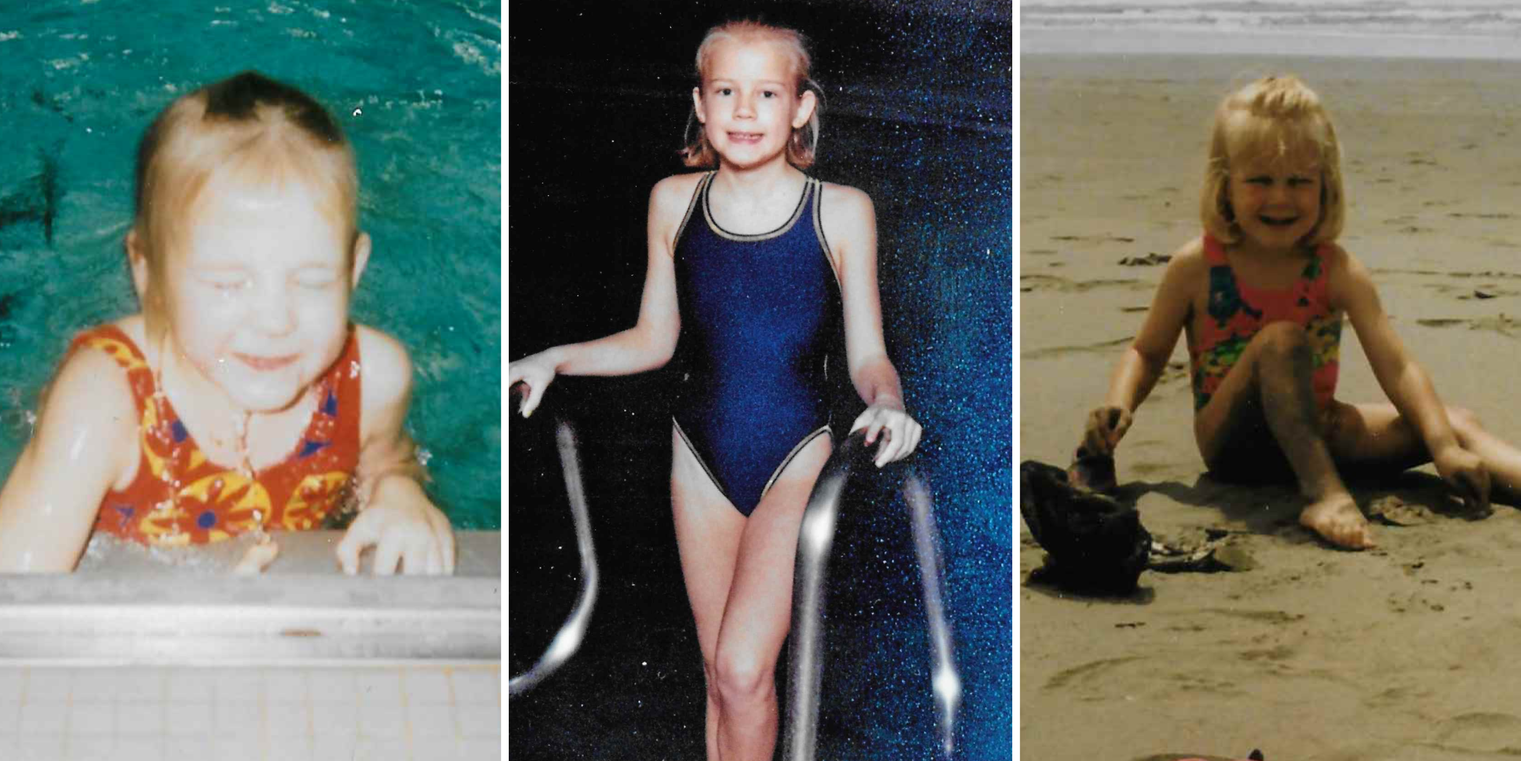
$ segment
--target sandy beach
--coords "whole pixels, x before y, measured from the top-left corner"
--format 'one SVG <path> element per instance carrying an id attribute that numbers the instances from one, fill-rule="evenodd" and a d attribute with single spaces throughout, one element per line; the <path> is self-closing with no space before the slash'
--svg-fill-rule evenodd
<path id="1" fill-rule="evenodd" d="M 1211 536 L 1251 561 L 1244 571 L 1141 575 L 1139 592 L 1124 599 L 1076 597 L 1024 581 L 1045 554 L 1022 526 L 1019 553 L 1020 757 L 1030 759 L 1145 759 L 1183 753 L 1238 758 L 1260 748 L 1268 761 L 1469 759 L 1521 755 L 1521 662 L 1510 641 L 1521 629 L 1521 511 L 1503 504 L 1481 521 L 1463 517 L 1429 467 L 1396 481 L 1353 485 L 1364 511 L 1395 497 L 1410 507 L 1405 518 L 1375 524 L 1377 550 L 1334 551 L 1296 524 L 1301 502 L 1291 488 L 1241 488 L 1208 479 L 1193 441 L 1186 350 L 1183 342 L 1119 451 L 1118 479 L 1157 540 L 1183 544 Z M 1392 322 L 1447 404 L 1471 408 L 1492 432 L 1521 441 L 1516 379 L 1521 354 L 1521 62 L 1241 57 L 1024 55 L 1020 77 L 1020 457 L 1066 466 L 1087 411 L 1102 401 L 1112 366 L 1140 324 L 1163 266 L 1121 264 L 1122 259 L 1169 254 L 1200 231 L 1197 207 L 1209 116 L 1223 93 L 1263 73 L 1296 72 L 1324 97 L 1341 139 L 1349 219 L 1340 242 L 1370 269 Z M 1344 330 L 1338 398 L 1351 402 L 1384 400 L 1353 330 Z"/>

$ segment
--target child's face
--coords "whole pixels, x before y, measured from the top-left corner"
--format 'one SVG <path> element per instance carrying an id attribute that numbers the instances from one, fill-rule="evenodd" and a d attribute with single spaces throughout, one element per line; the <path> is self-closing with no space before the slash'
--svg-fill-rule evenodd
<path id="1" fill-rule="evenodd" d="M 339 357 L 347 335 L 349 299 L 368 256 L 369 239 L 362 234 L 354 245 L 351 267 L 348 225 L 323 213 L 320 192 L 294 181 L 281 188 L 259 187 L 231 179 L 214 178 L 191 209 L 180 239 L 171 245 L 151 287 L 160 288 L 171 338 L 184 358 L 241 409 L 264 412 L 285 409 Z"/>
<path id="2" fill-rule="evenodd" d="M 738 168 L 748 168 L 764 164 L 783 155 L 793 130 L 806 124 L 813 113 L 814 99 L 812 91 L 798 97 L 790 59 L 780 43 L 726 39 L 718 42 L 710 56 L 703 84 L 692 92 L 697 116 L 711 145 L 725 162 Z"/>
<path id="3" fill-rule="evenodd" d="M 1319 167 L 1308 161 L 1280 160 L 1276 161 L 1252 160 L 1233 163 L 1228 187 L 1229 197 L 1237 223 L 1246 241 L 1260 248 L 1272 251 L 1286 251 L 1294 247 L 1313 230 L 1321 216 L 1322 173 Z"/>

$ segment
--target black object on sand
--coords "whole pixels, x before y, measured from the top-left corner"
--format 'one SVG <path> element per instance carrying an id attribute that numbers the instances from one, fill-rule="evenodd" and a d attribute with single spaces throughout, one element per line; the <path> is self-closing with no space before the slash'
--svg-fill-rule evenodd
<path id="1" fill-rule="evenodd" d="M 1108 496 L 1070 483 L 1066 470 L 1030 459 L 1020 465 L 1020 511 L 1035 540 L 1049 553 L 1046 565 L 1030 575 L 1032 580 L 1052 583 L 1069 591 L 1126 596 L 1135 590 L 1140 573 L 1146 568 L 1152 543 L 1151 535 L 1141 524 L 1136 510 Z"/>

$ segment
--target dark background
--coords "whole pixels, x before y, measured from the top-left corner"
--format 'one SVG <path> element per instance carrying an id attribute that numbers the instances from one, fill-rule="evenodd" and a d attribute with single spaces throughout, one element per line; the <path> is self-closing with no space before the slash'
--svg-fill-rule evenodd
<path id="1" fill-rule="evenodd" d="M 645 264 L 645 220 L 649 190 L 661 177 L 686 171 L 677 157 L 690 109 L 695 50 L 707 28 L 730 18 L 752 17 L 802 30 L 811 40 L 815 77 L 826 93 L 818 163 L 808 173 L 867 191 L 877 207 L 884 327 L 890 352 L 903 378 L 909 408 L 927 432 L 914 463 L 934 491 L 945 553 L 945 593 L 964 689 L 956 756 L 969 759 L 1008 758 L 1012 732 L 1011 129 L 1012 7 L 1004 3 L 769 2 L 705 3 L 644 1 L 618 4 L 575 2 L 508 11 L 508 221 L 509 355 L 513 360 L 556 344 L 599 337 L 631 326 L 636 319 Z M 563 414 L 577 426 L 602 574 L 602 594 L 580 653 L 535 691 L 509 704 L 509 752 L 516 758 L 702 758 L 704 708 L 701 660 L 681 578 L 669 508 L 669 380 L 660 371 L 624 378 L 561 378 L 548 392 L 541 413 L 508 429 L 509 672 L 522 673 L 538 658 L 571 607 L 579 582 L 579 563 L 552 438 L 551 417 Z M 936 748 L 929 647 L 907 517 L 889 476 L 858 485 L 842 513 L 830 572 L 828 659 L 820 724 L 819 757 L 859 759 L 929 758 Z"/>

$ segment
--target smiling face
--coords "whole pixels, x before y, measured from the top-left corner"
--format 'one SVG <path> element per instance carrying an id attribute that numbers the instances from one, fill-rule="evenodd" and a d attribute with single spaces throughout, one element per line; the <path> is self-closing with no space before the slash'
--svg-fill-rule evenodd
<path id="1" fill-rule="evenodd" d="M 1228 183 L 1228 195 L 1235 223 L 1242 233 L 1242 243 L 1270 252 L 1286 252 L 1305 241 L 1321 218 L 1322 172 L 1313 164 L 1283 160 L 1267 161 L 1242 161 L 1240 166 L 1233 166 Z"/>
<path id="2" fill-rule="evenodd" d="M 132 258 L 139 289 L 155 293 L 166 323 L 170 347 L 242 411 L 269 412 L 288 408 L 338 358 L 347 337 L 349 298 L 368 257 L 369 241 L 362 233 L 351 245 L 351 225 L 324 212 L 323 195 L 296 179 L 271 187 L 216 175 L 188 211 L 182 232 L 169 242 L 156 266 L 140 255 Z"/>
<path id="3" fill-rule="evenodd" d="M 717 42 L 708 60 L 702 85 L 693 90 L 695 110 L 708 141 L 724 163 L 734 168 L 747 169 L 785 160 L 786 148 L 794 130 L 808 123 L 815 103 L 812 91 L 797 95 L 797 78 L 785 48 L 773 41 L 728 37 Z"/>

